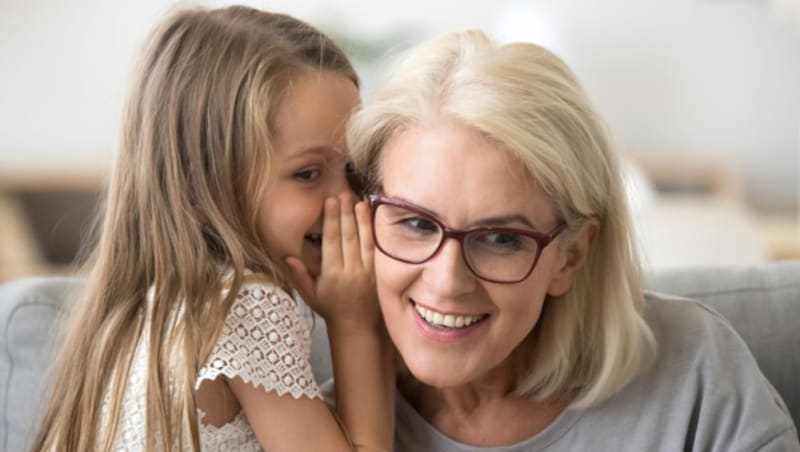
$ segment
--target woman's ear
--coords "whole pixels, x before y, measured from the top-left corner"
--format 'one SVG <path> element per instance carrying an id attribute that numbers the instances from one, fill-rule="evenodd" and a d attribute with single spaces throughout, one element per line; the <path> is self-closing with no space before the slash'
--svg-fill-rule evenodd
<path id="1" fill-rule="evenodd" d="M 551 277 L 548 289 L 548 294 L 552 296 L 560 296 L 566 293 L 571 287 L 578 273 L 585 263 L 594 241 L 600 228 L 600 221 L 595 217 L 590 217 L 581 227 L 571 244 L 561 252 L 557 263 L 557 267 Z"/>

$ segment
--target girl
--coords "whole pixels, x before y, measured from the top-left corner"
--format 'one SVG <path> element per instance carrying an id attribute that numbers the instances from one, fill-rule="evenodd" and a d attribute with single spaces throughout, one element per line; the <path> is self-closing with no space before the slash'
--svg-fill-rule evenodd
<path id="1" fill-rule="evenodd" d="M 344 53 L 323 33 L 291 17 L 239 7 L 216 10 L 194 10 L 177 13 L 155 31 L 142 60 L 125 116 L 122 141 L 112 174 L 99 239 L 89 259 L 86 294 L 72 315 L 52 396 L 33 450 L 83 451 L 90 450 L 338 450 L 391 448 L 392 417 L 382 411 L 393 404 L 393 369 L 374 294 L 369 210 L 362 202 L 354 205 L 345 174 L 344 125 L 358 99 L 358 79 Z M 327 320 L 336 382 L 338 421 L 323 402 L 309 365 L 309 333 L 291 294 L 290 281 Z"/>

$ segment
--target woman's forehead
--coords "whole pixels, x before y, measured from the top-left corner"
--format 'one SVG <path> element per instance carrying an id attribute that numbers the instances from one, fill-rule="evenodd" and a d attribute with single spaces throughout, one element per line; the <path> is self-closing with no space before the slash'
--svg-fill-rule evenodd
<path id="1" fill-rule="evenodd" d="M 499 214 L 521 213 L 529 217 L 533 223 L 547 222 L 554 214 L 552 203 L 532 177 L 526 166 L 506 148 L 463 126 L 438 124 L 434 126 L 408 128 L 396 135 L 384 148 L 381 158 L 382 187 L 386 194 L 400 197 L 439 213 L 448 212 L 458 217 L 459 221 L 473 220 L 492 212 Z"/>

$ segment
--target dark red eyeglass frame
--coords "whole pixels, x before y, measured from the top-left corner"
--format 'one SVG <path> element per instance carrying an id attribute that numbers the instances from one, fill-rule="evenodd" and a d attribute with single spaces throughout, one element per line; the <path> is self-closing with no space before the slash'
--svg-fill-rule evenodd
<path id="1" fill-rule="evenodd" d="M 377 248 L 384 254 L 398 261 L 410 264 L 421 264 L 430 260 L 439 252 L 447 238 L 452 238 L 458 241 L 460 245 L 463 259 L 470 270 L 477 278 L 494 283 L 507 284 L 513 284 L 525 280 L 531 273 L 535 267 L 544 248 L 552 242 L 567 226 L 566 222 L 561 222 L 548 233 L 522 229 L 490 226 L 486 227 L 476 227 L 465 229 L 458 229 L 450 228 L 429 212 L 419 207 L 404 201 L 376 194 L 368 195 L 368 197 L 372 212 L 372 226 L 373 240 Z M 512 281 L 496 280 L 482 276 L 475 270 L 467 257 L 464 241 L 465 236 L 476 231 L 510 233 L 526 236 L 537 242 L 537 251 L 529 270 L 520 278 Z M 375 229 L 375 214 L 380 204 L 386 204 L 405 209 L 430 219 L 441 228 L 442 232 L 441 240 L 430 256 L 423 260 L 414 261 L 398 258 L 384 250 L 378 241 Z"/>

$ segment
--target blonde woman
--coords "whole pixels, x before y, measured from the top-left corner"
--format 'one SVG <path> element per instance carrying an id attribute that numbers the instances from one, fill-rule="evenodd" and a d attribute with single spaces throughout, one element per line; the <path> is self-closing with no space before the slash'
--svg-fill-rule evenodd
<path id="1" fill-rule="evenodd" d="M 480 451 L 794 451 L 800 449 L 786 407 L 758 369 L 746 346 L 724 319 L 696 302 L 644 293 L 616 156 L 598 117 L 571 71 L 552 53 L 531 43 L 496 44 L 481 32 L 453 33 L 421 45 L 397 66 L 375 95 L 353 118 L 348 133 L 349 150 L 371 193 L 377 289 L 384 322 L 407 370 L 399 377 L 395 449 L 399 451 L 475 452 Z"/>
<path id="2" fill-rule="evenodd" d="M 130 95 L 98 240 L 89 261 L 87 291 L 71 318 L 50 401 L 33 450 L 75 451 L 112 450 L 313 451 L 386 450 L 391 448 L 392 417 L 384 408 L 392 403 L 394 371 L 374 297 L 369 209 L 364 202 L 355 203 L 345 173 L 344 126 L 358 100 L 358 79 L 345 55 L 329 38 L 310 26 L 291 17 L 238 7 L 215 10 L 185 10 L 172 15 L 153 33 Z M 291 292 L 294 287 L 327 319 L 336 383 L 338 420 L 323 401 L 309 365 L 309 328 Z"/>

